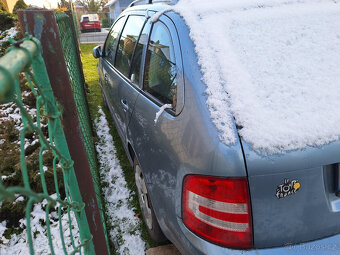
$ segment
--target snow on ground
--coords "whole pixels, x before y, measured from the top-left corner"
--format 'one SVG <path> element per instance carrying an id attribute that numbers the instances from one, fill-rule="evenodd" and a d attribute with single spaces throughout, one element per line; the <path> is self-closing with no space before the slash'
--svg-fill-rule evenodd
<path id="1" fill-rule="evenodd" d="M 116 151 L 112 137 L 109 132 L 109 126 L 104 113 L 99 106 L 99 117 L 95 121 L 95 126 L 99 140 L 96 145 L 100 166 L 100 176 L 103 186 L 104 198 L 106 206 L 108 219 L 107 221 L 111 230 L 109 234 L 111 240 L 115 245 L 119 254 L 129 255 L 145 255 L 145 244 L 141 237 L 139 229 L 140 220 L 136 216 L 133 209 L 129 204 L 131 197 L 131 192 L 128 188 L 119 162 L 115 155 Z"/>
<path id="2" fill-rule="evenodd" d="M 11 36 L 13 38 L 18 32 L 16 28 L 14 27 L 11 28 L 2 32 L 0 32 L 0 36 L 4 36 L 4 38 L 0 39 L 0 44 L 7 41 Z"/>
<path id="3" fill-rule="evenodd" d="M 31 215 L 31 232 L 33 236 L 33 241 L 35 254 L 42 254 L 40 255 L 50 254 L 50 250 L 48 242 L 45 218 L 45 211 L 42 209 L 48 204 L 45 199 L 42 203 L 38 203 L 34 205 Z M 9 237 L 4 233 L 7 230 L 6 221 L 0 222 L 0 255 L 21 255 L 29 254 L 29 247 L 27 242 L 26 227 L 26 219 L 21 219 L 19 222 L 23 233 L 17 234 L 13 234 Z M 0 104 L 0 126 L 5 126 L 9 122 L 13 124 L 15 129 L 18 131 L 22 130 L 23 126 L 20 110 L 15 103 Z M 58 216 L 56 212 L 51 212 L 50 214 L 52 239 L 55 254 L 64 254 L 61 242 Z M 62 222 L 65 241 L 67 252 L 71 253 L 73 250 L 70 237 L 70 232 L 67 213 L 65 209 L 62 214 Z M 76 220 L 72 212 L 71 211 L 72 226 L 73 224 L 72 232 L 76 246 L 79 245 L 79 233 Z M 25 149 L 38 143 L 39 141 L 38 136 L 35 132 L 30 139 L 25 138 Z M 25 105 L 24 106 L 33 120 L 36 120 L 36 109 L 32 109 Z M 15 177 L 17 173 L 13 172 L 6 175 L 0 175 L 1 181 L 4 181 Z M 2 133 L 0 135 L 0 145 L 10 142 L 4 138 L 6 134 Z M 23 98 L 30 96 L 32 92 L 24 91 L 22 93 Z M 23 196 L 18 196 L 14 203 L 16 203 L 24 200 Z M 19 145 L 16 146 L 16 150 L 20 150 L 20 140 L 13 142 Z M 42 170 L 46 171 L 48 168 L 44 165 Z M 51 195 L 52 198 L 56 199 L 56 195 Z M 41 127 L 46 126 L 46 124 L 41 124 Z"/>
<path id="4" fill-rule="evenodd" d="M 22 118 L 20 113 L 20 109 L 17 107 L 15 103 L 11 102 L 9 103 L 0 105 L 0 123 L 1 123 L 5 121 L 14 121 L 16 125 L 15 124 L 15 128 L 19 131 L 21 131 L 23 127 Z M 30 108 L 25 105 L 24 106 L 33 120 L 36 115 L 37 111 L 35 108 Z M 41 127 L 48 125 L 46 124 L 41 124 Z M 24 92 L 24 95 L 28 96 L 27 92 Z M 38 123 L 34 122 L 35 126 L 36 125 Z"/>
<path id="5" fill-rule="evenodd" d="M 305 148 L 307 146 L 320 146 L 340 139 L 340 71 L 340 4 L 335 1 L 302 0 L 290 1 L 267 0 L 263 1 L 249 1 L 217 0 L 213 2 L 192 0 L 179 0 L 178 4 L 174 6 L 174 10 L 182 15 L 190 29 L 190 36 L 194 42 L 203 75 L 203 80 L 207 86 L 207 104 L 213 121 L 220 133 L 221 140 L 228 145 L 234 143 L 236 138 L 233 129 L 233 116 L 238 125 L 244 127 L 238 131 L 243 139 L 255 149 L 269 153 L 274 153 Z"/>
<path id="6" fill-rule="evenodd" d="M 50 254 L 50 250 L 47 237 L 47 232 L 45 224 L 45 212 L 41 207 L 47 205 L 47 201 L 45 200 L 39 204 L 35 204 L 31 216 L 31 229 L 34 234 L 34 238 L 33 241 L 35 254 L 40 255 Z M 6 228 L 6 224 L 5 221 L 0 222 L 0 255 L 25 255 L 29 254 L 29 247 L 27 241 L 27 236 L 25 230 L 20 234 L 12 234 L 10 239 L 8 239 L 3 235 Z M 55 254 L 64 254 L 60 237 L 58 216 L 56 212 L 50 213 L 52 242 Z M 71 243 L 67 211 L 62 214 L 62 223 L 65 243 L 68 253 L 72 253 L 73 249 Z M 79 232 L 73 212 L 71 212 L 71 219 L 73 228 L 72 233 L 76 246 L 79 245 Z M 21 218 L 20 222 L 22 228 L 26 228 L 26 220 Z M 51 195 L 52 198 L 56 199 L 56 195 Z M 20 202 L 20 199 L 16 200 Z"/>
<path id="7" fill-rule="evenodd" d="M 2 104 L 0 106 L 0 125 L 5 125 L 3 124 L 7 121 L 14 122 L 16 126 L 14 126 L 16 130 L 20 131 L 22 130 L 24 126 L 23 125 L 22 118 L 20 113 L 20 109 L 17 107 L 15 103 L 11 102 L 12 103 Z M 35 144 L 39 142 L 38 135 L 34 133 L 33 138 L 37 138 L 36 139 L 32 141 L 29 139 L 25 138 L 25 142 L 24 147 L 25 149 L 30 146 L 34 146 Z M 27 110 L 33 120 L 36 115 L 36 109 L 32 108 L 28 108 L 25 104 L 24 106 L 26 110 Z M 6 141 L 5 139 L 1 139 L 1 133 L 0 136 L 0 145 L 2 144 Z M 24 91 L 23 96 L 28 96 L 30 92 L 25 92 Z M 41 128 L 47 126 L 47 124 L 45 124 L 41 123 Z M 20 145 L 20 140 L 18 140 L 16 144 Z M 17 150 L 20 150 L 20 147 L 18 145 Z M 36 121 L 33 125 L 37 125 Z"/>

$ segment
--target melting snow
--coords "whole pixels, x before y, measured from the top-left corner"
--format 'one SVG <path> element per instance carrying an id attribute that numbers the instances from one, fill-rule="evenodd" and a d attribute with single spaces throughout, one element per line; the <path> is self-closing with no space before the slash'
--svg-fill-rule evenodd
<path id="1" fill-rule="evenodd" d="M 109 126 L 104 113 L 99 106 L 99 112 L 100 116 L 95 121 L 95 126 L 99 140 L 96 145 L 100 166 L 100 177 L 103 184 L 104 197 L 107 210 L 108 222 L 111 226 L 111 230 L 109 234 L 111 241 L 114 242 L 119 254 L 129 255 L 144 255 L 145 251 L 145 244 L 141 237 L 141 233 L 138 229 L 140 221 L 136 216 L 133 209 L 129 204 L 131 193 L 127 187 L 121 167 L 117 158 L 116 157 L 116 148 L 115 150 L 113 139 L 109 132 Z"/>
<path id="2" fill-rule="evenodd" d="M 12 37 L 13 38 L 18 32 L 16 28 L 14 27 L 11 28 L 2 32 L 0 32 L 0 35 L 6 36 L 2 39 L 0 39 L 0 44 L 8 40 L 8 38 Z"/>
<path id="3" fill-rule="evenodd" d="M 160 17 L 161 16 L 165 13 L 173 9 L 171 8 L 166 8 L 168 9 L 164 9 L 163 11 L 160 11 L 156 13 L 152 16 L 151 21 L 154 23 L 158 21 Z"/>
<path id="4" fill-rule="evenodd" d="M 16 200 L 15 201 L 15 202 L 19 202 L 24 201 L 24 197 L 22 196 L 18 196 Z"/>
<path id="5" fill-rule="evenodd" d="M 171 109 L 172 107 L 172 105 L 170 104 L 164 104 L 159 110 L 156 114 L 154 121 L 155 125 L 157 123 L 159 118 L 161 115 L 165 110 L 166 109 Z"/>
<path id="6" fill-rule="evenodd" d="M 244 127 L 238 131 L 243 139 L 255 149 L 271 153 L 300 149 L 310 146 L 320 146 L 340 139 L 340 71 L 340 4 L 335 1 L 245 1 L 218 0 L 214 1 L 180 0 L 174 9 L 183 16 L 190 29 L 190 36 L 194 42 L 203 75 L 203 80 L 207 86 L 207 103 L 213 121 L 220 132 L 221 140 L 228 145 L 235 142 L 232 117 L 234 117 L 237 125 Z"/>
<path id="7" fill-rule="evenodd" d="M 34 239 L 33 241 L 35 253 L 40 255 L 49 254 L 50 250 L 48 243 L 45 222 L 45 212 L 41 207 L 47 205 L 47 201 L 45 199 L 42 204 L 35 204 L 31 216 L 31 229 L 34 234 Z M 0 239 L 3 243 L 0 243 L 0 255 L 24 255 L 29 254 L 29 247 L 27 241 L 27 237 L 25 229 L 21 234 L 12 234 L 9 240 L 3 236 L 6 226 L 6 222 L 4 221 L 0 223 Z M 51 227 L 51 232 L 55 254 L 64 254 L 60 237 L 58 215 L 54 212 L 50 213 Z M 67 212 L 62 215 L 62 222 L 66 248 L 69 254 L 73 249 L 71 243 Z M 71 211 L 72 227 L 73 225 L 72 232 L 76 245 L 79 245 L 79 233 L 74 214 Z M 26 220 L 20 219 L 21 227 L 26 228 Z M 55 194 L 50 197 L 57 199 Z M 20 196 L 16 201 L 21 201 Z"/>

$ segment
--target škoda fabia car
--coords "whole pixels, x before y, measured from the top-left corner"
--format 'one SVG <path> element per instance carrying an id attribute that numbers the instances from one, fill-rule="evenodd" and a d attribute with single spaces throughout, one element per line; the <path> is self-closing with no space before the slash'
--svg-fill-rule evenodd
<path id="1" fill-rule="evenodd" d="M 181 0 L 175 4 L 157 3 L 135 4 L 124 11 L 114 23 L 103 47 L 96 47 L 92 53 L 99 59 L 98 68 L 103 95 L 113 117 L 129 158 L 134 167 L 141 208 L 150 235 L 159 242 L 166 238 L 175 244 L 182 254 L 326 254 L 340 254 L 340 205 L 339 188 L 340 136 L 340 3 L 336 1 L 277 1 Z"/>

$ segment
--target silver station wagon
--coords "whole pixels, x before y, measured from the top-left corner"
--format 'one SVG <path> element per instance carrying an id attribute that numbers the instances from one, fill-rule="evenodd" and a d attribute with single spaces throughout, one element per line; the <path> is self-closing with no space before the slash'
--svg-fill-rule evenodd
<path id="1" fill-rule="evenodd" d="M 149 1 L 128 7 L 115 21 L 104 44 L 93 49 L 93 56 L 99 59 L 98 70 L 103 97 L 111 113 L 135 173 L 140 205 L 149 234 L 158 242 L 169 240 L 184 254 L 326 254 L 340 254 L 340 205 L 339 188 L 340 136 L 340 12 L 338 1 L 205 1 L 181 0 L 174 5 Z"/>

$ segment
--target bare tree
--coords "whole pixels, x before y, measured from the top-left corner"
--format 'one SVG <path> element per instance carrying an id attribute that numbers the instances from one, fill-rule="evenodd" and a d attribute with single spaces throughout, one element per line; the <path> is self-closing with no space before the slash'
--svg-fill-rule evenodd
<path id="1" fill-rule="evenodd" d="M 69 1 L 65 0 L 60 0 L 58 4 L 58 7 L 61 8 L 71 9 L 71 5 Z"/>
<path id="2" fill-rule="evenodd" d="M 107 0 L 78 0 L 78 2 L 79 2 L 90 12 L 97 12 L 103 8 L 103 7 L 107 2 Z"/>

